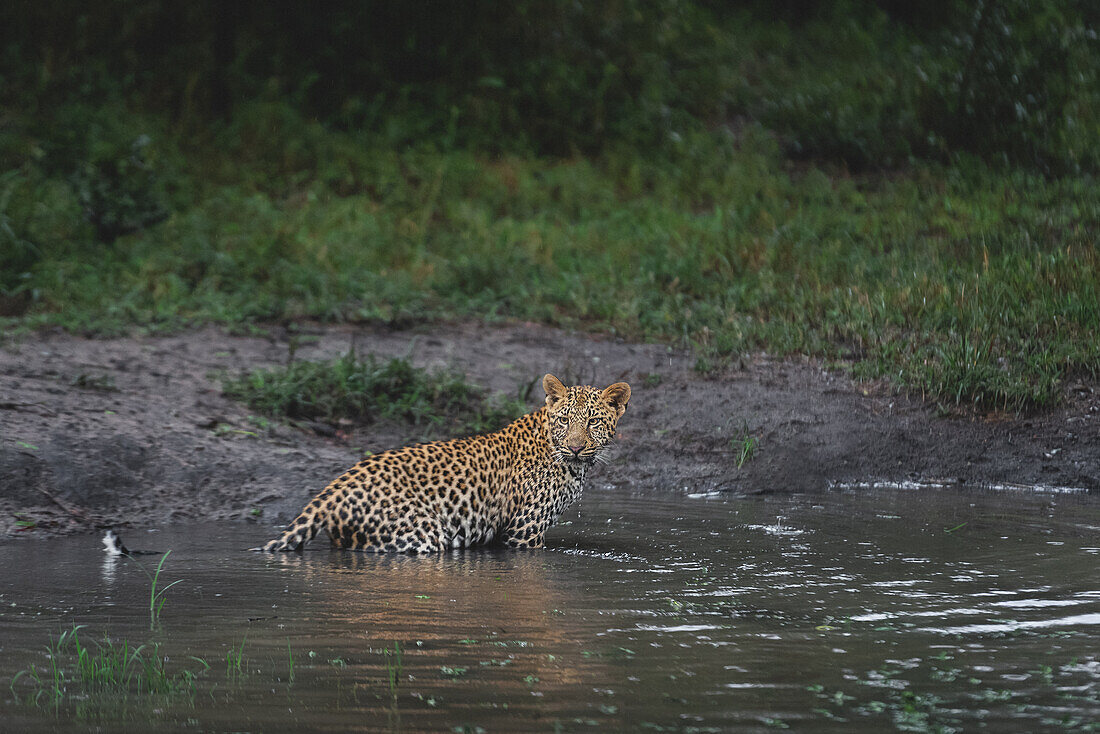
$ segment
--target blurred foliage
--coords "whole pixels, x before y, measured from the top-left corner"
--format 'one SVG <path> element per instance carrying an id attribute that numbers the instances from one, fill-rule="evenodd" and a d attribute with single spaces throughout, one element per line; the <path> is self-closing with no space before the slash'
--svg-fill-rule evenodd
<path id="1" fill-rule="evenodd" d="M 1097 235 L 1100 156 L 1099 9 L 1088 0 L 777 1 L 654 0 L 395 3 L 333 0 L 318 8 L 299 2 L 122 0 L 96 5 L 58 0 L 16 0 L 0 5 L 0 316 L 95 331 L 306 318 L 404 321 L 457 314 L 521 318 L 692 343 L 713 363 L 750 348 L 848 361 L 860 375 L 886 376 L 945 402 L 1018 409 L 1051 403 L 1073 374 L 1100 375 Z"/>
<path id="2" fill-rule="evenodd" d="M 62 101 L 120 96 L 142 109 L 160 111 L 197 133 L 213 118 L 231 119 L 242 101 L 264 98 L 288 101 L 302 114 L 343 130 L 369 130 L 391 145 L 429 140 L 490 150 L 560 154 L 601 150 L 610 141 L 659 146 L 698 121 L 721 125 L 747 115 L 788 136 L 790 152 L 807 157 L 829 156 L 859 167 L 903 164 L 908 155 L 940 155 L 959 148 L 1044 166 L 1096 166 L 1099 9 L 1092 0 L 932 0 L 923 3 L 811 0 L 736 2 L 661 0 L 541 0 L 440 2 L 415 6 L 381 0 L 330 0 L 322 11 L 294 0 L 197 1 L 129 0 L 91 5 L 70 0 L 13 0 L 0 9 L 0 27 L 6 29 L 4 91 L 25 102 L 31 94 L 40 114 Z"/>
<path id="3" fill-rule="evenodd" d="M 207 117 L 231 117 L 239 101 L 271 96 L 291 101 L 299 111 L 342 129 L 371 129 L 395 144 L 432 138 L 442 142 L 558 153 L 599 148 L 608 137 L 653 141 L 670 123 L 669 117 L 699 105 L 716 91 L 708 70 L 718 53 L 708 13 L 694 5 L 673 0 L 621 0 L 606 3 L 524 0 L 510 3 L 476 0 L 410 6 L 386 1 L 332 0 L 323 9 L 293 0 L 170 3 L 163 0 L 129 0 L 92 6 L 67 0 L 15 1 L 0 12 L 25 83 L 31 80 L 40 93 L 80 93 L 106 76 L 145 108 L 163 111 L 196 124 Z"/>
<path id="4" fill-rule="evenodd" d="M 971 12 L 961 31 L 948 36 L 948 48 L 937 76 L 931 79 L 921 101 L 922 119 L 929 131 L 942 137 L 948 148 L 970 149 L 989 157 L 1027 163 L 1048 171 L 1096 170 L 1100 156 L 1100 44 L 1096 35 L 1100 28 L 1100 5 L 1086 1 L 984 0 L 962 5 Z"/>
<path id="5" fill-rule="evenodd" d="M 731 87 L 731 107 L 780 132 L 789 156 L 840 160 L 853 169 L 894 168 L 917 158 L 951 160 L 957 151 L 974 152 L 991 161 L 1025 165 L 1054 175 L 1100 169 L 1100 6 L 1088 0 L 979 0 L 975 2 L 934 1 L 925 3 L 883 2 L 876 7 L 858 3 L 799 3 L 816 9 L 806 23 L 746 21 L 757 29 L 739 44 L 743 72 Z"/>

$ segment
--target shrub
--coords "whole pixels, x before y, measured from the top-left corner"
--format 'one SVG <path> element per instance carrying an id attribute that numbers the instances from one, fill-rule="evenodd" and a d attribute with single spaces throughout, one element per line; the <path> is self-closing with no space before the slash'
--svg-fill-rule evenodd
<path id="1" fill-rule="evenodd" d="M 469 384 L 460 375 L 440 372 L 432 373 L 412 366 L 407 360 L 397 359 L 381 362 L 370 356 L 362 360 L 352 351 L 333 361 L 296 361 L 284 367 L 259 370 L 223 379 L 223 391 L 227 396 L 241 401 L 265 415 L 282 418 L 301 418 L 333 421 L 344 418 L 365 422 L 381 420 L 398 420 L 429 429 L 458 427 L 473 432 L 499 429 L 508 421 L 524 412 L 523 405 L 515 401 L 501 403 L 489 401 L 484 390 Z"/>

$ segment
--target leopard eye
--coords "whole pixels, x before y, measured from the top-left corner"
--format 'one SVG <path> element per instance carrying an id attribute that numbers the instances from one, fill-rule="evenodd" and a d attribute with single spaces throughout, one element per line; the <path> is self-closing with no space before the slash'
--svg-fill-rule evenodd
<path id="1" fill-rule="evenodd" d="M 594 417 L 589 420 L 589 427 L 596 427 L 602 423 L 602 418 Z"/>

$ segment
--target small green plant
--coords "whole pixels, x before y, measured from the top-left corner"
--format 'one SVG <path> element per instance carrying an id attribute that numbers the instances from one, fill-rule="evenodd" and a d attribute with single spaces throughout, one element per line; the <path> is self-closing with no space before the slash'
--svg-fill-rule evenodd
<path id="1" fill-rule="evenodd" d="M 164 658 L 157 643 L 135 645 L 126 640 L 116 641 L 107 636 L 89 645 L 81 640 L 82 625 L 75 625 L 48 643 L 46 650 L 49 662 L 45 671 L 40 672 L 34 664 L 13 676 L 10 687 L 17 703 L 27 702 L 38 706 L 47 705 L 57 709 L 64 701 L 96 699 L 110 706 L 110 701 L 125 702 L 128 697 L 193 695 L 196 682 L 210 667 L 203 659 L 193 656 L 187 658 L 203 666 L 199 669 L 184 669 L 174 674 L 167 670 Z M 23 679 L 32 682 L 30 695 L 18 693 Z"/>
<path id="2" fill-rule="evenodd" d="M 1054 677 L 1052 665 L 1041 665 L 1036 669 L 1028 672 L 1039 678 L 1043 683 L 1048 684 L 1053 683 Z"/>
<path id="3" fill-rule="evenodd" d="M 93 648 L 82 645 L 79 638 L 78 629 L 74 628 L 70 637 L 71 645 L 76 656 L 76 670 L 79 678 L 87 688 L 94 690 L 106 690 L 110 689 L 127 690 L 135 674 L 144 674 L 139 677 L 139 685 L 146 684 L 152 692 L 161 692 L 164 684 L 164 676 L 158 674 L 156 667 L 157 657 L 153 656 L 148 665 L 141 665 L 144 645 L 132 646 L 125 639 L 116 645 L 107 636 Z"/>
<path id="4" fill-rule="evenodd" d="M 84 626 L 74 625 L 72 629 L 61 632 L 56 641 L 51 637 L 46 649 L 49 664 L 45 679 L 33 664 L 27 668 L 16 673 L 9 686 L 17 703 L 22 702 L 16 686 L 19 680 L 24 677 L 33 682 L 33 696 L 30 703 L 41 706 L 43 701 L 56 708 L 65 695 L 65 674 L 62 665 L 62 657 L 70 642 Z"/>
<path id="5" fill-rule="evenodd" d="M 267 417 L 252 415 L 250 415 L 246 418 L 248 422 L 257 428 L 263 431 L 269 431 L 272 427 L 272 423 Z"/>
<path id="6" fill-rule="evenodd" d="M 704 356 L 698 356 L 694 364 L 694 371 L 703 376 L 713 376 L 718 367 L 714 359 Z"/>
<path id="7" fill-rule="evenodd" d="M 289 638 L 287 640 L 288 666 L 288 682 L 293 685 L 295 678 L 294 658 Z"/>
<path id="8" fill-rule="evenodd" d="M 198 663 L 203 667 L 199 671 L 185 670 L 181 671 L 180 678 L 184 685 L 188 687 L 192 696 L 195 692 L 197 681 L 203 674 L 210 670 L 210 665 L 202 658 L 195 656 L 188 656 L 189 659 Z"/>
<path id="9" fill-rule="evenodd" d="M 389 691 L 392 697 L 396 698 L 398 688 L 401 678 L 403 670 L 403 654 L 399 642 L 395 641 L 392 650 L 387 648 L 382 651 L 385 658 Z"/>
<path id="10" fill-rule="evenodd" d="M 243 652 L 247 638 L 247 633 L 242 639 L 239 646 L 231 646 L 226 655 L 226 678 L 230 680 L 238 680 L 244 676 L 244 667 L 243 669 L 244 657 Z"/>
<path id="11" fill-rule="evenodd" d="M 161 612 L 165 602 L 165 593 L 182 580 L 178 579 L 158 590 L 158 582 L 165 562 L 171 551 L 165 552 L 158 563 L 154 573 L 150 577 L 151 582 L 149 603 L 150 623 L 150 630 L 154 630 L 159 625 Z M 144 568 L 139 566 L 144 572 Z"/>
<path id="12" fill-rule="evenodd" d="M 753 459 L 760 443 L 757 438 L 749 434 L 745 428 L 740 435 L 731 440 L 731 445 L 737 456 L 737 467 L 740 468 Z"/>

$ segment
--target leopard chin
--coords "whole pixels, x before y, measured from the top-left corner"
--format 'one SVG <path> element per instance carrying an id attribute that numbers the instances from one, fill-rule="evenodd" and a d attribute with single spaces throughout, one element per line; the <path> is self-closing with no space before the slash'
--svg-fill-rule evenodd
<path id="1" fill-rule="evenodd" d="M 578 457 L 567 451 L 555 451 L 557 461 L 566 466 L 575 469 L 582 467 L 589 467 L 596 463 L 597 459 L 597 454 Z"/>

